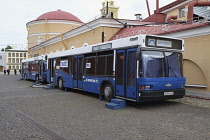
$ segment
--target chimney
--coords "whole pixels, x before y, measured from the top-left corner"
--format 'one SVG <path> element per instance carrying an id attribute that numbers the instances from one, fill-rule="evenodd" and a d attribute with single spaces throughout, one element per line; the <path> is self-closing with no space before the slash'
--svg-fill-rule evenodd
<path id="1" fill-rule="evenodd" d="M 142 21 L 142 16 L 141 18 L 142 14 L 135 14 L 136 18 L 136 20 L 141 21 Z"/>
<path id="2" fill-rule="evenodd" d="M 156 13 L 159 13 L 159 0 L 156 0 Z"/>

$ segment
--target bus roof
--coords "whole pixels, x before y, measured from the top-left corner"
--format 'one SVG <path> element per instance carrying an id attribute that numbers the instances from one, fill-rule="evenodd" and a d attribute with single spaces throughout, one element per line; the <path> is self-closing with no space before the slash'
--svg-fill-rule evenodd
<path id="1" fill-rule="evenodd" d="M 175 38 L 167 37 L 163 36 L 149 35 L 138 35 L 130 37 L 114 40 L 97 44 L 87 46 L 74 49 L 68 50 L 66 50 L 59 52 L 48 54 L 48 58 L 54 58 L 67 56 L 72 55 L 77 55 L 94 52 L 100 51 L 111 50 L 115 49 L 120 48 L 132 47 L 141 45 L 141 47 L 146 47 L 145 45 L 145 41 L 146 37 L 161 38 L 163 41 L 164 39 L 171 40 L 178 40 L 182 42 L 183 43 L 183 40 Z M 178 51 L 183 51 L 183 45 L 181 47 L 182 49 Z M 160 48 L 163 49 L 169 49 L 167 48 Z M 156 47 L 152 47 L 157 49 L 159 49 Z M 172 49 L 170 50 L 174 50 L 176 49 Z M 151 46 L 150 49 L 152 48 Z"/>

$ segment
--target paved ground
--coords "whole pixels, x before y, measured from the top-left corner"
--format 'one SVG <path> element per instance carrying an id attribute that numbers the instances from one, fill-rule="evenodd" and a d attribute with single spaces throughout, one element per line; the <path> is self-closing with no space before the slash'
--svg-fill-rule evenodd
<path id="1" fill-rule="evenodd" d="M 68 140 L 75 139 L 83 139 L 87 140 L 97 139 L 104 140 L 109 139 L 138 140 L 153 139 L 157 140 L 170 139 L 184 139 L 189 140 L 206 139 L 210 139 L 210 100 L 206 100 L 186 97 L 183 99 L 171 100 L 163 102 L 143 103 L 137 103 L 127 102 L 127 109 L 111 110 L 104 107 L 106 102 L 100 101 L 96 95 L 86 93 L 74 92 L 76 91 L 67 92 L 56 89 L 51 90 L 47 90 L 40 88 L 30 88 L 33 82 L 29 81 L 18 81 L 20 75 L 11 75 L 0 75 L 0 139 L 5 140 L 37 140 L 41 139 L 45 140 L 52 139 L 60 140 L 64 139 Z"/>

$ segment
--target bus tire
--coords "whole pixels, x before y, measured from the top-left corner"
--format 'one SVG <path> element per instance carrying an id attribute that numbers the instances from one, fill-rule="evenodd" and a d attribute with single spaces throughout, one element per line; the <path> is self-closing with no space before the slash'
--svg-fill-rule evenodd
<path id="1" fill-rule="evenodd" d="M 60 76 L 58 79 L 57 85 L 58 89 L 64 90 L 62 89 L 64 89 L 63 84 L 63 80 Z"/>
<path id="2" fill-rule="evenodd" d="M 111 85 L 107 83 L 105 83 L 103 87 L 102 93 L 104 97 L 104 100 L 110 102 L 113 97 L 113 89 Z"/>

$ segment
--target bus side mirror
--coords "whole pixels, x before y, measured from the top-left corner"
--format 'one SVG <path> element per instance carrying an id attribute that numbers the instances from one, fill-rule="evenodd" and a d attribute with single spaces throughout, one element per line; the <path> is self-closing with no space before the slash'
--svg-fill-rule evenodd
<path id="1" fill-rule="evenodd" d="M 141 61 L 142 57 L 141 59 L 141 55 L 142 53 L 141 48 L 138 47 L 136 51 L 136 56 L 137 60 Z"/>

